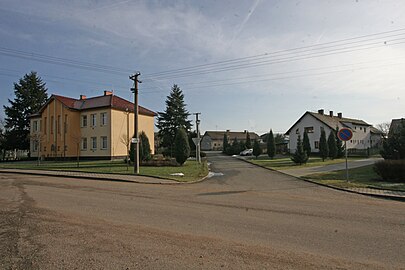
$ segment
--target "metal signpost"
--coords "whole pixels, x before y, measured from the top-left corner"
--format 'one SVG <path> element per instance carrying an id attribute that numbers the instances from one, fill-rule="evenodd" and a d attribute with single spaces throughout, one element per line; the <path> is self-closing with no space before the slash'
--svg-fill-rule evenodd
<path id="1" fill-rule="evenodd" d="M 349 181 L 348 164 L 347 155 L 347 141 L 351 139 L 353 137 L 353 133 L 350 129 L 346 128 L 341 128 L 338 132 L 338 137 L 340 140 L 345 142 L 345 155 L 346 173 L 346 178 L 347 182 Z"/>

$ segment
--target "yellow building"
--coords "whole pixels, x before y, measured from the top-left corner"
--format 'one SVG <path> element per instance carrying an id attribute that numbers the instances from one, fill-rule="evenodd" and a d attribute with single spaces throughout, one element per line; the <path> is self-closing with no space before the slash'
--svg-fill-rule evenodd
<path id="1" fill-rule="evenodd" d="M 134 134 L 134 105 L 133 103 L 115 95 L 109 91 L 104 91 L 104 95 L 90 98 L 82 95 L 77 99 L 56 95 L 52 95 L 38 113 L 32 115 L 30 121 L 30 147 L 31 157 L 52 158 L 74 158 L 78 156 L 82 158 L 95 159 L 107 159 L 122 158 L 127 155 L 128 150 L 131 139 Z M 152 152 L 154 154 L 154 119 L 156 113 L 143 107 L 139 106 L 139 132 L 144 131 L 149 139 Z"/>

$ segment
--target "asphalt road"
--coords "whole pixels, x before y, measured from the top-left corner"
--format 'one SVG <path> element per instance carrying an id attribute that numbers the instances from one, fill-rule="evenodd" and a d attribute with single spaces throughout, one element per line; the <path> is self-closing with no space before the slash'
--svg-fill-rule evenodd
<path id="1" fill-rule="evenodd" d="M 0 269 L 382 269 L 394 269 L 405 268 L 405 203 L 372 198 L 329 189 L 309 183 L 278 173 L 259 168 L 239 160 L 218 155 L 209 157 L 213 171 L 225 174 L 197 184 L 183 185 L 153 185 L 12 174 L 0 174 Z"/>

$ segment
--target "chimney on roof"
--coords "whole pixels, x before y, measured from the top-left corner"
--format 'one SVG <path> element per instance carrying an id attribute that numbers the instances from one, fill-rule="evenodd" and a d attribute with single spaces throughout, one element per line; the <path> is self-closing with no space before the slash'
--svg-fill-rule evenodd
<path id="1" fill-rule="evenodd" d="M 85 100 L 87 98 L 86 95 L 80 95 L 80 100 Z"/>
<path id="2" fill-rule="evenodd" d="M 105 90 L 104 92 L 104 96 L 108 96 L 114 94 L 112 93 L 114 92 Z"/>
<path id="3" fill-rule="evenodd" d="M 323 115 L 324 113 L 324 109 L 319 109 L 318 112 L 319 114 Z"/>
<path id="4" fill-rule="evenodd" d="M 244 132 L 246 135 L 248 131 L 246 130 L 244 130 Z"/>
<path id="5" fill-rule="evenodd" d="M 332 117 L 333 117 L 333 111 L 329 111 L 329 116 Z"/>
<path id="6" fill-rule="evenodd" d="M 336 115 L 338 115 L 338 118 L 342 118 L 342 113 L 340 112 Z"/>

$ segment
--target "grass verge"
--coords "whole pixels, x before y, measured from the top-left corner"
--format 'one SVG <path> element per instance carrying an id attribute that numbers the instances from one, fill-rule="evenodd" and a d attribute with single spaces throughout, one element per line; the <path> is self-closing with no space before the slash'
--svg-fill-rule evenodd
<path id="1" fill-rule="evenodd" d="M 28 161 L 4 163 L 0 163 L 0 168 L 39 170 L 74 171 L 94 173 L 128 174 L 133 174 L 134 170 L 133 166 L 127 166 L 122 160 L 112 161 L 104 161 L 81 161 L 78 166 L 77 162 L 65 162 L 45 161 L 38 165 L 37 162 L 32 161 Z M 181 182 L 195 181 L 204 177 L 208 174 L 208 169 L 207 162 L 203 160 L 202 164 L 198 164 L 196 161 L 188 160 L 181 166 L 166 166 L 162 167 L 140 166 L 140 175 L 149 176 L 175 180 Z M 185 176 L 172 176 L 173 173 L 183 173 Z"/>
<path id="2" fill-rule="evenodd" d="M 364 167 L 349 169 L 349 182 L 346 181 L 346 171 L 344 170 L 330 172 L 324 173 L 318 173 L 305 176 L 303 178 L 320 183 L 343 188 L 362 187 L 385 189 L 399 191 L 405 191 L 405 183 L 391 182 L 383 181 L 379 175 L 375 173 L 373 169 L 373 165 L 364 166 Z"/>
<path id="3" fill-rule="evenodd" d="M 294 163 L 290 158 L 291 157 L 286 157 L 270 159 L 266 156 L 260 156 L 257 160 L 253 157 L 246 160 L 250 162 L 258 165 L 277 170 L 283 170 L 295 168 L 305 168 L 309 167 L 322 166 L 334 164 L 342 163 L 346 162 L 344 158 L 331 160 L 328 159 L 324 161 L 319 157 L 310 157 L 306 164 L 299 165 Z M 361 158 L 350 158 L 347 160 L 357 160 Z"/>

